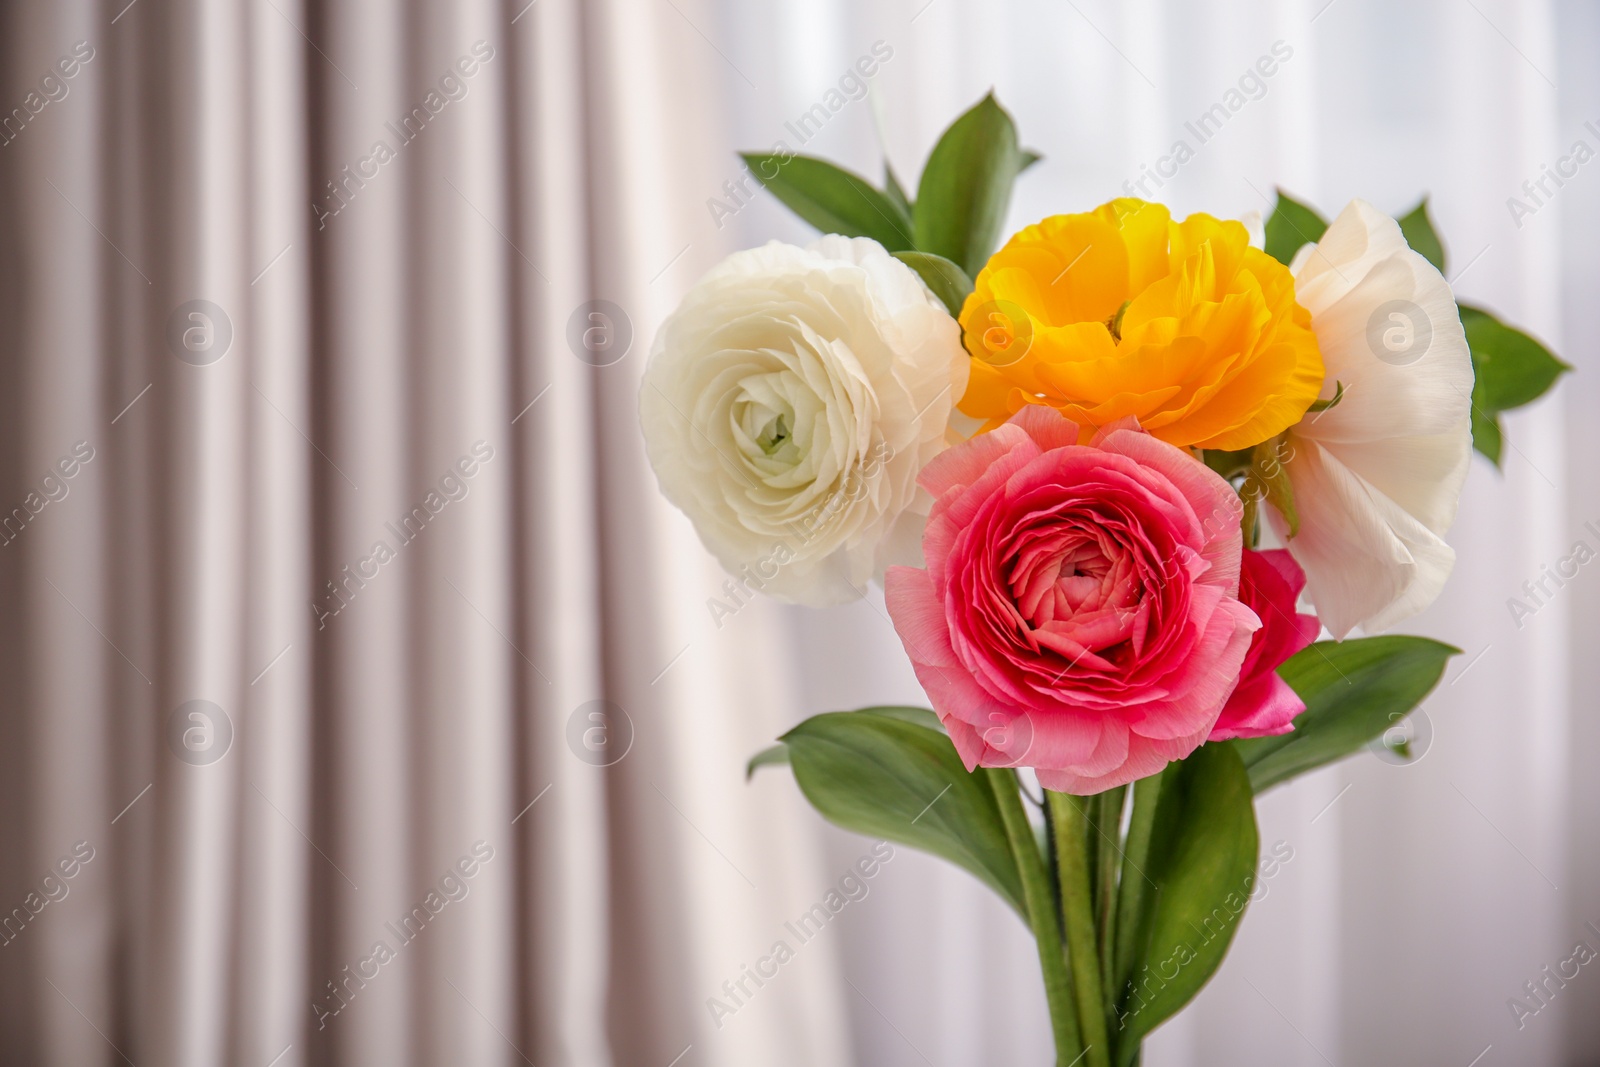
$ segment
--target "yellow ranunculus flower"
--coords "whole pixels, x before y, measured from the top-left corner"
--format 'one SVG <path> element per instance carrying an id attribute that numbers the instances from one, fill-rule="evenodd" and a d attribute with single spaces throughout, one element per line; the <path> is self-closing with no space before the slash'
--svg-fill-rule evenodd
<path id="1" fill-rule="evenodd" d="M 970 382 L 958 408 L 993 429 L 1027 404 L 1049 405 L 1083 426 L 1102 426 L 1131 415 L 1152 435 L 1176 446 L 1234 450 L 1269 440 L 1300 420 L 1321 389 L 1325 370 L 1309 314 L 1295 299 L 1294 281 L 1287 268 L 1250 243 L 1245 225 L 1198 213 L 1175 223 L 1164 206 L 1135 199 L 1117 199 L 1089 213 L 1054 216 L 1018 232 L 982 269 L 960 315 L 965 344 L 972 355 Z"/>

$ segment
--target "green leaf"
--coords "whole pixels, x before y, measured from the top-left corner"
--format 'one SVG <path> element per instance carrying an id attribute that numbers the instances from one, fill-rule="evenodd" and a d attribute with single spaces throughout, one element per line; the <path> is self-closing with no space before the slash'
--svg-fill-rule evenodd
<path id="1" fill-rule="evenodd" d="M 1470 427 L 1474 448 L 1499 468 L 1501 464 L 1504 436 L 1497 412 L 1487 410 L 1484 406 L 1483 372 L 1480 365 L 1485 359 L 1471 344 L 1472 331 L 1475 321 L 1492 318 L 1488 312 L 1458 302 L 1458 313 L 1467 335 L 1474 372 L 1474 383 L 1470 403 Z"/>
<path id="2" fill-rule="evenodd" d="M 1523 406 L 1542 396 L 1570 366 L 1556 357 L 1543 345 L 1527 334 L 1505 324 L 1486 310 L 1460 303 L 1459 311 L 1471 354 L 1475 376 L 1472 397 L 1472 431 L 1475 448 L 1499 466 L 1504 435 L 1498 420 L 1501 412 Z"/>
<path id="3" fill-rule="evenodd" d="M 856 710 L 855 714 L 870 714 L 900 720 L 941 732 L 946 730 L 935 713 L 928 709 L 914 706 L 876 706 Z M 747 781 L 751 779 L 757 770 L 765 766 L 789 765 L 791 761 L 788 745 L 780 741 L 754 755 L 747 764 Z"/>
<path id="4" fill-rule="evenodd" d="M 1473 358 L 1475 377 L 1474 393 L 1485 409 L 1497 413 L 1523 406 L 1541 397 L 1570 366 L 1556 357 L 1543 345 L 1526 333 L 1506 325 L 1488 313 L 1476 308 L 1464 307 L 1462 319 Z"/>
<path id="5" fill-rule="evenodd" d="M 943 733 L 946 729 L 935 713 L 928 709 L 916 706 L 873 706 L 856 710 L 855 714 L 873 715 L 890 718 L 920 726 Z"/>
<path id="6" fill-rule="evenodd" d="M 913 210 L 912 203 L 888 163 L 885 162 L 885 192 L 888 199 L 902 212 L 907 219 L 911 218 Z"/>
<path id="7" fill-rule="evenodd" d="M 969 277 L 975 278 L 997 246 L 1015 178 L 1036 156 L 1019 149 L 1014 122 L 990 94 L 950 125 L 933 150 L 921 176 L 914 211 L 914 248 L 938 255 L 957 263 Z"/>
<path id="8" fill-rule="evenodd" d="M 1446 258 L 1444 249 L 1427 210 L 1428 202 L 1425 196 L 1418 206 L 1403 217 L 1397 220 L 1407 244 L 1415 251 L 1422 255 L 1442 274 L 1446 271 Z"/>
<path id="9" fill-rule="evenodd" d="M 1498 417 L 1485 414 L 1478 406 L 1474 405 L 1470 417 L 1471 431 L 1474 448 L 1490 460 L 1496 467 L 1500 467 L 1503 442 L 1503 432 L 1499 423 Z"/>
<path id="10" fill-rule="evenodd" d="M 822 232 L 874 238 L 891 252 L 912 248 L 912 225 L 908 214 L 866 180 L 827 161 L 799 155 L 743 153 L 742 157 L 757 179 L 782 202 Z"/>
<path id="11" fill-rule="evenodd" d="M 1227 743 L 1208 743 L 1164 771 L 1145 872 L 1152 884 L 1142 895 L 1144 913 L 1133 928 L 1139 943 L 1130 986 L 1116 991 L 1119 1063 L 1130 1063 L 1143 1037 L 1189 1002 L 1219 967 L 1251 896 L 1260 846 L 1249 777 L 1236 751 Z"/>
<path id="12" fill-rule="evenodd" d="M 959 317 L 964 301 L 974 288 L 972 280 L 954 263 L 940 256 L 929 253 L 910 251 L 895 252 L 894 256 L 913 268 L 954 317 Z"/>
<path id="13" fill-rule="evenodd" d="M 1265 252 L 1287 266 L 1302 246 L 1320 240 L 1328 225 L 1315 210 L 1293 199 L 1279 189 L 1274 207 L 1264 226 Z"/>
<path id="14" fill-rule="evenodd" d="M 748 761 L 746 776 L 748 782 L 757 770 L 765 766 L 787 765 L 791 762 L 789 750 L 786 744 L 780 742 L 759 752 Z"/>
<path id="15" fill-rule="evenodd" d="M 866 709 L 860 712 L 834 712 L 811 717 L 784 735 L 797 781 L 809 801 L 823 816 L 843 828 L 928 851 L 963 867 L 990 887 L 1026 919 L 1021 883 L 992 786 L 985 776 L 1010 772 L 985 770 L 968 773 L 946 733 L 907 720 L 904 709 Z"/>
<path id="16" fill-rule="evenodd" d="M 1256 794 L 1356 752 L 1417 706 L 1438 683 L 1450 656 L 1460 654 L 1460 649 L 1426 638 L 1402 635 L 1386 635 L 1335 642 L 1317 642 L 1291 657 L 1277 671 L 1306 704 L 1306 710 L 1295 718 L 1293 731 L 1284 735 L 1228 742 L 1236 748 L 1246 767 Z"/>

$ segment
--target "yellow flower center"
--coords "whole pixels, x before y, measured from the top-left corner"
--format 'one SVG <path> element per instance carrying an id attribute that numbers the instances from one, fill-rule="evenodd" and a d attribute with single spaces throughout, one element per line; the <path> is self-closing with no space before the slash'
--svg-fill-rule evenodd
<path id="1" fill-rule="evenodd" d="M 1020 231 L 985 265 L 959 316 L 971 361 L 970 383 L 958 408 L 993 429 L 1026 404 L 1051 405 L 1082 426 L 1098 427 L 1132 415 L 1153 435 L 1176 446 L 1236 450 L 1267 441 L 1300 420 L 1321 389 L 1325 372 L 1309 313 L 1296 302 L 1289 270 L 1250 243 L 1244 225 L 1198 213 L 1176 223 L 1163 205 L 1120 198 L 1089 213 L 1055 216 Z"/>

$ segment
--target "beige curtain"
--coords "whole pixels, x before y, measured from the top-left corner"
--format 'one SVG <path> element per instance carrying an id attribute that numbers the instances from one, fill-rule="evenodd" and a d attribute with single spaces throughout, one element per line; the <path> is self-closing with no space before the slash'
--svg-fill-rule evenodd
<path id="1" fill-rule="evenodd" d="M 821 867 L 797 801 L 741 791 L 740 760 L 793 717 L 769 624 L 709 637 L 702 592 L 717 585 L 685 525 L 658 500 L 635 429 L 635 384 L 655 326 L 685 282 L 727 250 L 676 231 L 665 197 L 695 202 L 725 176 L 692 131 L 714 105 L 716 82 L 681 49 L 709 16 L 691 0 L 479 0 L 383 5 L 352 0 L 118 0 L 6 6 L 0 20 L 0 204 L 0 604 L 0 926 L 0 1063 L 653 1065 L 849 1063 L 831 947 L 719 1028 L 704 1005 L 814 896 L 802 872 Z"/>

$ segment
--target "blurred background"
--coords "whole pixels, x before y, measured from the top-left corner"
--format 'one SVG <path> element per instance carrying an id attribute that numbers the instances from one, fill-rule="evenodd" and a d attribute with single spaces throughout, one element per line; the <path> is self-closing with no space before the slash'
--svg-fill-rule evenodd
<path id="1" fill-rule="evenodd" d="M 993 87 L 1043 161 L 1019 180 L 1008 228 L 1105 201 L 1138 182 L 1180 214 L 1265 212 L 1278 185 L 1331 214 L 1356 195 L 1398 215 L 1428 194 L 1459 294 L 1534 332 L 1578 368 L 1546 401 L 1510 416 L 1503 472 L 1476 457 L 1455 529 L 1456 578 L 1412 629 L 1464 650 L 1411 723 L 1412 764 L 1367 753 L 1269 794 L 1260 806 L 1263 845 L 1289 857 L 1264 884 L 1216 981 L 1148 1044 L 1148 1065 L 1600 1065 L 1600 965 L 1558 985 L 1544 974 L 1600 940 L 1600 579 L 1584 569 L 1525 619 L 1507 604 L 1579 542 L 1600 548 L 1595 299 L 1600 271 L 1600 4 L 1535 0 L 981 3 L 977 0 L 483 0 L 385 5 L 355 0 L 63 0 L 0 6 L 0 1007 L 3 1064 L 517 1064 L 637 1067 L 1045 1064 L 1049 1037 L 1032 948 L 1022 925 L 967 874 L 898 848 L 845 909 L 730 1015 L 709 1007 L 874 845 L 821 823 L 781 768 L 744 782 L 744 759 L 800 718 L 818 711 L 922 700 L 880 599 L 819 613 L 757 601 L 713 613 L 725 577 L 654 488 L 636 425 L 636 384 L 657 324 L 701 273 L 735 248 L 809 234 L 747 177 L 736 149 L 822 154 L 878 179 L 885 154 L 909 185 L 942 127 Z M 1202 140 L 1188 125 L 1221 102 L 1229 117 Z"/>

